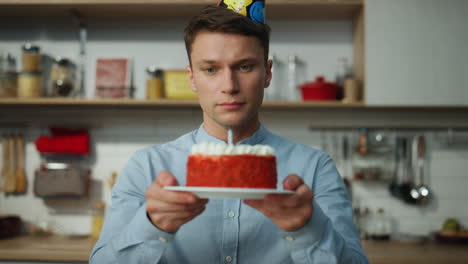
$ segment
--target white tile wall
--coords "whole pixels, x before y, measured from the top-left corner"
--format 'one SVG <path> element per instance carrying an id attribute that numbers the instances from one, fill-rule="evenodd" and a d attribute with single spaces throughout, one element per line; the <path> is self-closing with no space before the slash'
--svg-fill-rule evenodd
<path id="1" fill-rule="evenodd" d="M 433 133 L 426 133 L 428 139 L 429 159 L 428 181 L 434 193 L 434 199 L 427 207 L 419 207 L 412 205 L 408 205 L 390 196 L 387 187 L 387 183 L 365 182 L 353 182 L 353 200 L 355 206 L 368 207 L 373 213 L 379 208 L 384 208 L 388 214 L 394 221 L 394 233 L 426 234 L 439 228 L 447 217 L 455 217 L 468 227 L 468 212 L 465 205 L 468 200 L 468 193 L 465 188 L 468 184 L 467 166 L 468 147 L 452 149 L 443 146 Z M 100 197 L 92 197 L 91 200 L 102 199 L 110 202 L 110 191 L 107 185 L 107 181 L 112 172 L 121 170 L 133 152 L 148 145 L 162 143 L 175 138 L 176 136 L 197 128 L 198 124 L 192 123 L 188 125 L 177 121 L 166 120 L 164 128 L 150 125 L 145 125 L 135 128 L 130 128 L 124 125 L 117 125 L 110 127 L 91 128 L 90 130 L 95 147 L 93 170 L 93 177 L 95 181 L 100 182 L 99 189 Z M 33 222 L 48 220 L 56 227 L 59 232 L 79 234 L 89 232 L 90 228 L 90 217 L 87 210 L 90 200 L 59 202 L 45 202 L 32 194 L 33 170 L 39 166 L 39 157 L 32 141 L 36 137 L 45 130 L 31 129 L 26 131 L 27 153 L 26 169 L 29 182 L 28 194 L 24 196 L 0 196 L 0 212 L 20 215 L 25 219 Z M 318 147 L 322 146 L 320 131 L 309 131 L 305 122 L 286 122 L 282 119 L 276 119 L 272 116 L 266 116 L 265 125 L 273 131 L 285 137 L 310 146 Z M 176 115 L 172 114 L 173 120 L 185 120 L 184 113 L 180 113 Z M 334 132 L 329 131 L 327 137 L 329 142 Z M 0 133 L 8 132 L 8 129 L 2 129 Z M 63 211 L 64 206 L 72 207 L 67 210 Z M 349 133 L 340 130 L 339 134 Z M 53 209 L 59 210 L 54 214 Z"/>

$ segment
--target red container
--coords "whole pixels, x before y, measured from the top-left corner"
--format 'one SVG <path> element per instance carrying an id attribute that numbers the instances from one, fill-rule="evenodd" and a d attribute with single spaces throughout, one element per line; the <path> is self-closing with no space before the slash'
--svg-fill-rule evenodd
<path id="1" fill-rule="evenodd" d="M 298 86 L 302 92 L 302 97 L 304 101 L 313 100 L 336 100 L 338 90 L 338 86 L 334 83 L 326 82 L 323 76 L 317 76 L 315 82 L 309 82 L 302 84 Z"/>

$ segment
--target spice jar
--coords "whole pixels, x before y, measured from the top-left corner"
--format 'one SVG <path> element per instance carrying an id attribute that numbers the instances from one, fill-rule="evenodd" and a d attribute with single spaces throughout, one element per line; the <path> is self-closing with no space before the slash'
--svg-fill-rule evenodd
<path id="1" fill-rule="evenodd" d="M 50 78 L 51 84 L 52 96 L 68 96 L 72 93 L 74 86 L 74 76 L 73 72 L 72 63 L 68 59 L 60 57 L 56 57 L 53 62 L 52 69 L 51 68 Z"/>
<path id="2" fill-rule="evenodd" d="M 19 74 L 18 83 L 18 97 L 41 97 L 42 95 L 42 73 L 40 72 L 22 72 Z"/>
<path id="3" fill-rule="evenodd" d="M 22 47 L 23 51 L 22 57 L 23 67 L 23 71 L 26 72 L 38 72 L 41 70 L 40 67 L 40 59 L 41 61 L 40 48 L 37 46 L 33 45 L 29 43 L 27 43 Z"/>
<path id="4" fill-rule="evenodd" d="M 162 78 L 163 72 L 161 69 L 157 69 L 155 66 L 151 66 L 147 68 L 147 72 L 148 76 L 146 84 L 146 99 L 153 99 L 162 98 L 163 96 L 163 85 Z"/>
<path id="5" fill-rule="evenodd" d="M 0 72 L 0 97 L 16 97 L 17 93 L 17 73 L 11 72 L 3 72 L 5 73 Z"/>
<path id="6" fill-rule="evenodd" d="M 92 204 L 92 214 L 91 237 L 95 239 L 98 239 L 104 222 L 105 210 L 105 202 L 103 201 L 97 201 Z"/>

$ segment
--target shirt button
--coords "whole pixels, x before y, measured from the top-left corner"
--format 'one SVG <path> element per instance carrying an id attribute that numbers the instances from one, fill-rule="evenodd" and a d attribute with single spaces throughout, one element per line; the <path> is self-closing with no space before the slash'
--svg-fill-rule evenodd
<path id="1" fill-rule="evenodd" d="M 231 256 L 226 256 L 225 259 L 226 262 L 231 263 L 233 259 L 232 258 Z"/>
<path id="2" fill-rule="evenodd" d="M 234 217 L 235 216 L 235 212 L 233 211 L 229 211 L 228 214 L 229 217 Z"/>
<path id="3" fill-rule="evenodd" d="M 159 241 L 163 242 L 163 243 L 167 242 L 167 239 L 164 237 L 159 237 Z"/>
<path id="4" fill-rule="evenodd" d="M 292 241 L 296 239 L 292 236 L 287 236 L 284 238 L 288 241 Z"/>

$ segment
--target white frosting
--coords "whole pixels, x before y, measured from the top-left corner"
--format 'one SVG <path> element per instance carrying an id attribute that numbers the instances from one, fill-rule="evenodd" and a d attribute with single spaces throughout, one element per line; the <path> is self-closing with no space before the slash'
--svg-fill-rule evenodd
<path id="1" fill-rule="evenodd" d="M 255 146 L 247 145 L 235 145 L 227 144 L 223 142 L 215 143 L 217 142 L 204 142 L 192 145 L 192 154 L 217 155 L 240 155 L 244 154 L 261 155 L 267 156 L 268 155 L 274 155 L 274 149 L 267 145 L 253 145 Z"/>

